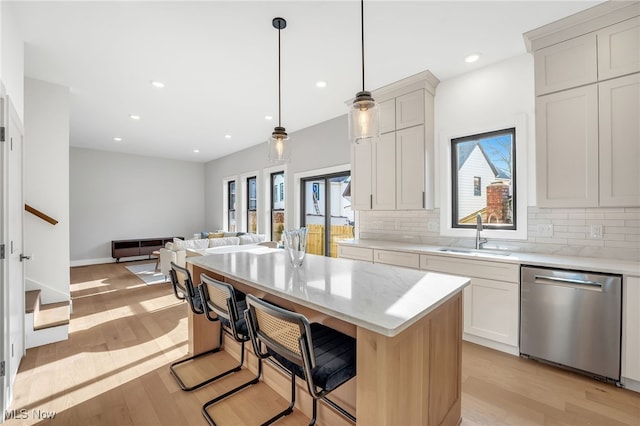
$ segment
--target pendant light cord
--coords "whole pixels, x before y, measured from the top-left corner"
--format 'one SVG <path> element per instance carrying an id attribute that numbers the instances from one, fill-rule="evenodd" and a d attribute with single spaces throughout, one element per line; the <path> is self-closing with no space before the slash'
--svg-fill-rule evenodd
<path id="1" fill-rule="evenodd" d="M 365 72 L 364 51 L 364 10 L 363 12 L 364 7 L 363 2 L 364 4 L 364 0 L 361 0 L 361 41 L 362 63 L 362 91 L 366 90 L 365 89 Z"/>
<path id="2" fill-rule="evenodd" d="M 278 97 L 278 107 L 279 111 L 278 118 L 278 126 L 281 127 L 281 57 L 280 36 L 281 30 L 282 29 L 278 28 L 278 88 L 279 92 Z"/>

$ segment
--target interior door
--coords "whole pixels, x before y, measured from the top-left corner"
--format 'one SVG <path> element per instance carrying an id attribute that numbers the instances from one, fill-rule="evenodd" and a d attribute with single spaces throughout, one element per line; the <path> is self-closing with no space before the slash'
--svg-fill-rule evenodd
<path id="1" fill-rule="evenodd" d="M 0 306 L 1 310 L 0 321 L 0 329 L 2 332 L 2 339 L 0 339 L 0 362 L 6 360 L 6 348 L 9 342 L 8 323 L 8 300 L 5 282 L 7 281 L 5 273 L 7 269 L 6 267 L 5 254 L 0 263 Z M 5 182 L 6 182 L 5 152 L 6 142 L 0 142 L 0 188 L 2 189 L 0 199 L 0 244 L 6 245 L 6 216 L 5 212 L 6 200 Z M 0 405 L 1 413 L 5 413 L 8 406 L 9 386 L 9 382 L 6 378 L 6 374 L 0 374 Z M 3 87 L 0 82 L 0 127 L 6 127 L 5 103 L 5 99 L 3 95 Z M 0 417 L 0 424 L 4 419 L 4 415 Z"/>
<path id="2" fill-rule="evenodd" d="M 6 241 L 8 245 L 5 250 L 7 261 L 8 292 L 5 296 L 9 302 L 8 332 L 8 340 L 5 352 L 8 353 L 6 371 L 9 390 L 7 403 L 10 404 L 12 387 L 21 360 L 25 352 L 25 309 L 24 265 L 22 261 L 23 247 L 23 213 L 24 209 L 23 186 L 23 135 L 21 121 L 7 96 L 7 111 L 8 115 L 6 135 L 7 169 L 7 202 L 6 206 L 8 224 Z"/>

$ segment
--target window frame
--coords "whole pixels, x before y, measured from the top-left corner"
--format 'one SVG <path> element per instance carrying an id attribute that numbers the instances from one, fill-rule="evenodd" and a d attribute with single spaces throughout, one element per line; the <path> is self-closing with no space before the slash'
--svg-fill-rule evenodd
<path id="1" fill-rule="evenodd" d="M 528 170 L 534 166 L 534 157 L 529 156 L 529 151 L 533 152 L 533 147 L 528 147 L 535 142 L 534 128 L 529 124 L 534 122 L 533 113 L 519 113 L 506 116 L 500 119 L 468 126 L 456 129 L 443 129 L 438 132 L 438 142 L 435 147 L 435 156 L 440 160 L 435 163 L 435 198 L 439 201 L 434 207 L 439 210 L 439 236 L 458 238 L 475 238 L 475 229 L 452 228 L 451 200 L 452 196 L 451 187 L 451 139 L 457 138 L 472 134 L 479 134 L 499 129 L 515 127 L 516 131 L 516 155 L 515 160 L 518 171 L 517 179 L 518 191 L 518 197 L 515 206 L 517 210 L 517 230 L 493 229 L 484 229 L 481 236 L 489 239 L 489 244 L 484 247 L 498 246 L 497 242 L 493 244 L 492 240 L 528 240 L 528 194 L 530 189 L 535 190 L 535 184 L 533 175 L 530 182 Z M 530 201 L 534 206 L 534 200 Z"/>
<path id="2" fill-rule="evenodd" d="M 237 196 L 237 188 L 236 179 L 227 180 L 227 231 L 234 232 L 231 228 L 231 214 L 233 213 L 235 225 L 237 231 L 237 224 L 238 224 L 236 212 Z M 231 189 L 233 185 L 233 190 Z"/>
<path id="3" fill-rule="evenodd" d="M 271 240 L 274 241 L 279 241 L 279 239 L 276 239 L 275 232 L 273 225 L 273 221 L 274 213 L 282 213 L 284 217 L 284 225 L 286 229 L 286 201 L 284 197 L 284 183 L 286 178 L 285 171 L 281 170 L 282 171 L 278 171 L 270 173 L 270 215 L 269 213 Z M 278 197 L 278 201 L 283 201 L 283 206 L 280 210 L 275 208 L 275 203 L 274 196 L 277 192 Z M 276 188 L 275 181 L 276 177 L 280 176 L 282 175 L 283 180 Z"/>
<path id="4" fill-rule="evenodd" d="M 330 195 L 331 179 L 347 176 L 351 177 L 351 169 L 347 170 L 319 175 L 314 175 L 301 177 L 299 188 L 300 192 L 299 203 L 299 220 L 300 226 L 308 226 L 305 222 L 306 214 L 306 202 L 307 194 L 306 183 L 312 181 L 323 181 L 324 185 L 324 193 L 320 193 L 318 200 L 321 199 L 324 206 L 324 225 L 325 229 L 324 246 L 324 256 L 331 256 L 331 220 L 332 222 L 331 209 L 332 205 Z M 355 223 L 357 219 L 354 213 L 354 237 L 355 235 Z M 315 182 L 312 187 L 315 189 Z"/>
<path id="5" fill-rule="evenodd" d="M 477 225 L 475 221 L 471 224 L 462 224 L 458 223 L 458 215 L 459 199 L 457 191 L 458 187 L 458 152 L 457 148 L 458 144 L 492 138 L 504 135 L 511 135 L 511 171 L 510 175 L 512 198 L 511 197 L 512 213 L 512 221 L 511 225 L 505 224 L 497 225 L 489 223 L 483 223 L 483 229 L 490 229 L 507 231 L 508 230 L 517 231 L 518 227 L 516 206 L 517 206 L 518 193 L 517 178 L 518 174 L 516 161 L 517 157 L 517 151 L 516 146 L 517 142 L 515 126 L 501 129 L 472 134 L 456 138 L 450 139 L 451 183 L 451 224 L 452 228 L 460 228 L 475 229 Z M 476 177 L 481 183 L 481 177 L 474 176 L 474 197 L 475 195 L 475 181 Z M 482 186 L 480 182 L 480 195 L 482 195 Z M 485 188 L 485 197 L 487 192 Z"/>
<path id="6" fill-rule="evenodd" d="M 245 179 L 246 189 L 246 211 L 245 230 L 247 233 L 251 233 L 250 226 L 250 220 L 249 220 L 251 212 L 255 212 L 256 218 L 256 228 L 255 233 L 257 233 L 258 227 L 258 190 L 258 184 L 257 175 L 253 175 L 255 176 L 250 176 Z M 255 198 L 254 199 L 255 203 L 253 208 L 251 208 L 251 181 L 253 181 L 255 186 L 254 191 Z"/>

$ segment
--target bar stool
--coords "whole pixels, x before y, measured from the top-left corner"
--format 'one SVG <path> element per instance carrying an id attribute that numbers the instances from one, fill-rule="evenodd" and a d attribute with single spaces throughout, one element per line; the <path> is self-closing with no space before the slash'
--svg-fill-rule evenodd
<path id="1" fill-rule="evenodd" d="M 295 376 L 299 377 L 306 381 L 308 390 L 313 399 L 313 415 L 309 424 L 314 426 L 317 415 L 317 400 L 322 399 L 354 423 L 356 418 L 325 396 L 356 375 L 356 339 L 318 323 L 310 323 L 305 316 L 279 307 L 250 295 L 246 296 L 247 308 L 245 314 L 248 330 L 257 356 L 261 359 L 273 357 L 287 370 L 291 373 L 291 401 L 288 407 L 263 424 L 271 424 L 276 420 L 291 413 L 295 404 Z M 266 352 L 262 352 L 262 345 L 266 346 Z"/>
<path id="2" fill-rule="evenodd" d="M 194 315 L 201 315 L 205 312 L 203 306 L 200 292 L 194 286 L 189 270 L 176 264 L 171 262 L 170 276 L 174 293 L 177 299 L 187 301 Z M 176 366 L 186 363 L 207 355 L 215 353 L 220 351 L 222 347 L 222 333 L 220 333 L 220 340 L 218 346 L 212 349 L 178 361 L 171 364 L 169 369 L 183 391 L 192 391 L 200 388 L 232 372 L 233 371 L 226 372 L 207 379 L 192 386 L 187 386 L 182 379 L 177 373 L 175 369 Z"/>
<path id="3" fill-rule="evenodd" d="M 199 287 L 205 317 L 211 321 L 220 321 L 221 327 L 220 336 L 225 332 L 241 344 L 240 364 L 221 375 L 225 375 L 234 372 L 240 371 L 244 362 L 245 352 L 245 342 L 250 340 L 243 312 L 246 308 L 245 294 L 234 289 L 230 284 L 213 279 L 205 274 L 200 275 L 202 283 Z M 249 386 L 258 383 L 262 370 L 262 365 L 259 359 L 258 372 L 256 377 L 215 398 L 210 400 L 203 405 L 202 410 L 203 415 L 210 425 L 215 426 L 215 421 L 207 411 L 208 407 Z"/>

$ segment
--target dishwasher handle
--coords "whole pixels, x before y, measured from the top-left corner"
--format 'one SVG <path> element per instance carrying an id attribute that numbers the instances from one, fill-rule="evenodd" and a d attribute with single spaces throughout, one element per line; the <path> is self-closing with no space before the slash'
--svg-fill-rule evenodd
<path id="1" fill-rule="evenodd" d="M 594 291 L 602 291 L 603 284 L 600 282 L 586 280 L 563 278 L 555 277 L 551 276 L 535 275 L 534 278 L 534 282 L 537 284 L 541 284 L 558 286 Z"/>

